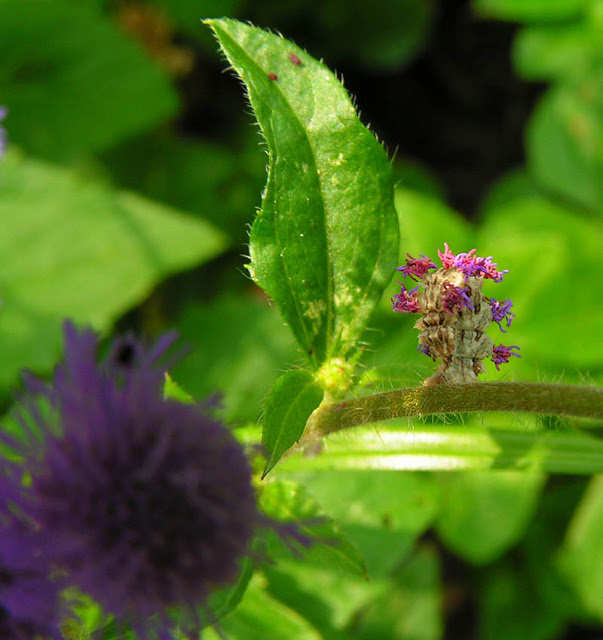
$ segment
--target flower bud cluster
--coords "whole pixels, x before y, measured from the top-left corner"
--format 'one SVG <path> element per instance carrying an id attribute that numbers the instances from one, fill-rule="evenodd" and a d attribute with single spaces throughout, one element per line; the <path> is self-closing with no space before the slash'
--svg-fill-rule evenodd
<path id="1" fill-rule="evenodd" d="M 401 282 L 401 292 L 392 297 L 393 311 L 405 313 L 416 313 L 422 315 L 414 325 L 420 332 L 418 350 L 436 360 L 440 361 L 436 374 L 426 381 L 426 385 L 445 383 L 475 383 L 479 374 L 485 371 L 483 359 L 490 357 L 497 369 L 512 356 L 521 357 L 514 349 L 518 351 L 518 346 L 494 345 L 492 340 L 485 332 L 491 322 L 496 322 L 502 332 L 506 333 L 502 323 L 509 327 L 514 317 L 511 300 L 498 301 L 482 295 L 482 286 L 485 279 L 501 282 L 506 271 L 500 271 L 490 257 L 483 258 L 475 255 L 475 248 L 467 253 L 453 254 L 446 243 L 444 252 L 437 251 L 443 267 L 438 268 L 431 259 L 423 255 L 416 259 L 409 255 L 405 265 L 397 268 L 404 276 L 420 284 L 409 290 Z"/>

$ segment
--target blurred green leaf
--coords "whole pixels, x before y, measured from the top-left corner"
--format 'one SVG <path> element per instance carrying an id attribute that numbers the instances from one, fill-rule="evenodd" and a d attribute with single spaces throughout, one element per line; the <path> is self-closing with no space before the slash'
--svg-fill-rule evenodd
<path id="1" fill-rule="evenodd" d="M 528 80 L 572 79 L 577 74 L 582 75 L 590 67 L 593 54 L 602 50 L 601 34 L 584 21 L 551 25 L 529 25 L 519 31 L 513 44 L 512 54 L 514 65 L 519 75 Z"/>
<path id="2" fill-rule="evenodd" d="M 270 471 L 286 451 L 297 442 L 303 433 L 307 420 L 323 399 L 324 391 L 315 381 L 313 375 L 306 371 L 300 370 L 291 370 L 282 375 L 275 383 L 264 403 L 264 411 L 262 437 L 262 443 L 268 454 L 268 459 L 262 477 Z"/>
<path id="3" fill-rule="evenodd" d="M 558 560 L 559 566 L 579 596 L 586 610 L 599 620 L 603 622 L 603 476 L 596 476 L 592 480 L 569 526 L 565 542 L 560 551 Z"/>
<path id="4" fill-rule="evenodd" d="M 108 328 L 115 318 L 147 296 L 154 285 L 169 274 L 209 260 L 221 252 L 226 246 L 225 237 L 206 222 L 185 217 L 181 213 L 126 192 L 116 192 L 80 178 L 68 171 L 30 160 L 13 151 L 3 159 L 0 198 L 3 226 L 0 236 L 0 292 L 4 303 L 0 315 L 0 334 L 6 337 L 0 341 L 0 386 L 13 385 L 20 368 L 27 367 L 40 371 L 49 369 L 57 356 L 60 344 L 60 327 L 64 318 L 69 317 L 80 323 L 88 323 L 99 329 Z"/>
<path id="5" fill-rule="evenodd" d="M 347 638 L 361 640 L 438 640 L 443 637 L 444 630 L 442 610 L 442 596 L 440 590 L 439 560 L 435 550 L 425 547 L 419 547 L 401 566 L 391 581 L 391 588 L 381 597 L 376 599 L 365 607 L 349 630 Z"/>
<path id="6" fill-rule="evenodd" d="M 326 512 L 337 521 L 341 529 L 360 550 L 365 558 L 370 577 L 385 576 L 401 558 L 408 553 L 414 541 L 432 522 L 436 513 L 438 492 L 431 477 L 387 471 L 339 471 L 322 471 L 315 473 L 297 473 L 292 476 L 307 488 Z M 321 453 L 319 457 L 329 454 Z"/>
<path id="7" fill-rule="evenodd" d="M 435 13 L 435 2 L 431 0 L 378 0 L 368 3 L 363 0 L 348 0 L 344 5 L 338 0 L 323 0 L 317 7 L 317 24 L 329 48 L 343 56 L 353 58 L 363 65 L 370 65 L 392 70 L 407 63 L 420 52 L 426 43 Z"/>
<path id="8" fill-rule="evenodd" d="M 477 427 L 428 426 L 416 424 L 409 428 L 406 420 L 401 426 L 384 428 L 378 430 L 356 429 L 353 438 L 346 432 L 334 434 L 327 438 L 325 451 L 313 457 L 294 455 L 279 464 L 279 474 L 297 471 L 337 470 L 483 470 L 488 469 L 534 471 L 581 474 L 603 473 L 603 440 L 577 432 L 535 432 Z"/>
<path id="9" fill-rule="evenodd" d="M 223 393 L 224 417 L 227 422 L 236 423 L 254 422 L 258 420 L 262 403 L 276 379 L 286 366 L 294 364 L 299 360 L 299 355 L 288 331 L 275 309 L 252 295 L 234 295 L 230 293 L 204 305 L 193 304 L 186 307 L 176 322 L 183 343 L 191 345 L 192 355 L 184 359 L 173 368 L 172 373 L 176 381 L 194 397 L 200 399 L 214 393 Z"/>
<path id="10" fill-rule="evenodd" d="M 551 89 L 545 94 L 536 108 L 528 127 L 526 144 L 530 169 L 536 178 L 550 191 L 593 211 L 603 211 L 603 80 L 600 64 L 596 74 L 579 76 L 575 80 Z"/>
<path id="11" fill-rule="evenodd" d="M 181 209 L 201 216 L 242 243 L 246 238 L 246 226 L 252 221 L 265 178 L 264 162 L 257 152 L 257 140 L 233 151 L 221 145 L 163 135 L 145 135 L 127 141 L 103 154 L 103 160 L 120 186 L 139 191 L 145 195 Z"/>
<path id="12" fill-rule="evenodd" d="M 508 205 L 513 201 L 534 196 L 541 196 L 542 192 L 532 176 L 523 167 L 512 170 L 505 174 L 496 182 L 491 186 L 482 200 L 480 207 L 482 215 L 488 214 L 492 210 Z"/>
<path id="13" fill-rule="evenodd" d="M 281 526 L 294 528 L 310 542 L 310 546 L 302 552 L 299 552 L 301 561 L 354 577 L 366 578 L 366 569 L 364 559 L 358 550 L 328 515 L 326 515 L 313 496 L 302 486 L 295 482 L 285 480 L 263 484 L 259 497 L 260 505 L 265 513 L 276 520 L 281 521 Z M 272 544 L 268 548 L 269 556 L 276 559 L 291 559 L 291 551 L 280 541 L 279 536 L 272 536 Z"/>
<path id="14" fill-rule="evenodd" d="M 599 220 L 576 215 L 575 211 L 540 196 L 535 195 L 514 200 L 488 211 L 479 232 L 477 244 L 481 254 L 493 255 L 501 268 L 510 270 L 502 283 L 493 286 L 487 283 L 484 288 L 486 295 L 495 287 L 497 299 L 511 298 L 516 316 L 507 336 L 493 328 L 491 335 L 521 346 L 523 358 L 515 360 L 506 371 L 520 371 L 534 378 L 543 363 L 557 364 L 559 368 L 578 367 L 584 369 L 600 367 L 603 357 L 603 343 L 600 339 L 600 328 L 603 324 L 603 301 L 594 293 L 600 289 L 600 277 L 603 267 L 601 247 L 603 240 L 603 227 Z"/>
<path id="15" fill-rule="evenodd" d="M 242 562 L 242 566 L 236 583 L 229 587 L 220 589 L 212 593 L 209 598 L 207 604 L 212 613 L 214 620 L 219 620 L 236 608 L 243 598 L 254 573 L 254 567 L 253 563 L 249 558 L 245 558 Z"/>
<path id="16" fill-rule="evenodd" d="M 450 549 L 473 564 L 486 564 L 497 558 L 520 539 L 535 509 L 544 479 L 542 474 L 519 472 L 496 472 L 491 471 L 462 473 L 441 477 L 441 503 L 436 528 L 440 537 Z"/>
<path id="17" fill-rule="evenodd" d="M 29 151 L 48 158 L 65 160 L 77 155 L 108 148 L 122 139 L 154 126 L 170 117 L 177 109 L 177 97 L 169 83 L 136 45 L 99 14 L 97 9 L 65 0 L 3 0 L 0 4 L 0 92 L 2 103 L 10 107 L 10 136 L 12 141 Z"/>
<path id="18" fill-rule="evenodd" d="M 473 0 L 473 6 L 477 12 L 490 17 L 513 21 L 540 21 L 545 22 L 577 17 L 585 8 L 589 0 Z"/>
<path id="19" fill-rule="evenodd" d="M 260 575 L 256 575 L 252 579 L 240 604 L 235 610 L 220 621 L 220 630 L 231 640 L 290 640 L 294 638 L 298 640 L 321 640 L 320 636 L 316 630 L 297 613 L 280 603 L 264 590 L 263 586 L 265 581 Z M 224 637 L 211 628 L 205 628 L 200 636 L 200 640 L 219 640 Z"/>
<path id="20" fill-rule="evenodd" d="M 267 588 L 272 595 L 307 620 L 319 632 L 321 640 L 347 640 L 348 636 L 346 629 L 358 610 L 372 600 L 383 597 L 390 585 L 384 581 L 369 581 L 343 574 L 339 571 L 315 565 L 289 560 L 281 560 L 275 567 L 267 567 L 264 571 L 268 581 Z"/>
<path id="21" fill-rule="evenodd" d="M 525 637 L 531 640 L 551 640 L 561 637 L 562 628 L 571 620 L 576 620 L 578 611 L 577 600 L 555 566 L 554 557 L 572 512 L 579 500 L 588 479 L 583 477 L 554 476 L 549 478 L 548 483 L 541 495 L 537 511 L 530 523 L 522 541 L 514 550 L 480 573 L 478 591 L 480 610 L 480 627 L 482 640 L 514 640 L 519 637 Z"/>
<path id="22" fill-rule="evenodd" d="M 387 156 L 372 134 L 360 122 L 346 92 L 332 73 L 297 47 L 280 37 L 235 21 L 209 21 L 226 55 L 246 85 L 250 99 L 271 153 L 268 182 L 264 195 L 262 209 L 252 227 L 250 244 L 252 276 L 274 299 L 313 366 L 317 368 L 327 357 L 344 356 L 354 347 L 395 266 L 398 248 L 398 230 L 393 205 L 392 172 Z"/>

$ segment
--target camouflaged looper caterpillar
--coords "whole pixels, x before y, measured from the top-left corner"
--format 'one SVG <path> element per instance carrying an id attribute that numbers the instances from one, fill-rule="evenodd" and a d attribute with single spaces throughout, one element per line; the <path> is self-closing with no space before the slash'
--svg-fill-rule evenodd
<path id="1" fill-rule="evenodd" d="M 484 359 L 490 357 L 498 370 L 500 364 L 508 362 L 511 356 L 521 357 L 511 350 L 520 348 L 516 346 L 494 345 L 493 341 L 485 332 L 492 321 L 496 322 L 502 332 L 507 333 L 500 322 L 506 321 L 507 328 L 515 315 L 510 311 L 512 303 L 509 299 L 502 302 L 483 296 L 482 287 L 485 279 L 501 282 L 506 271 L 500 271 L 490 257 L 484 258 L 475 256 L 475 248 L 467 253 L 453 254 L 445 243 L 445 252 L 437 251 L 443 266 L 439 270 L 431 259 L 423 255 L 418 260 L 409 255 L 405 265 L 397 269 L 405 276 L 420 283 L 413 289 L 409 290 L 401 283 L 401 293 L 392 296 L 393 311 L 421 314 L 414 326 L 419 330 L 419 350 L 434 360 L 441 360 L 436 373 L 425 381 L 424 385 L 474 383 L 479 374 L 485 372 Z"/>
<path id="2" fill-rule="evenodd" d="M 421 279 L 423 290 L 419 295 L 418 300 L 422 315 L 413 326 L 420 331 L 419 343 L 434 359 L 439 358 L 441 362 L 436 373 L 423 383 L 427 386 L 442 383 L 468 383 L 477 381 L 477 375 L 486 371 L 482 360 L 493 355 L 494 342 L 485 332 L 493 319 L 491 307 L 482 298 L 483 278 L 476 276 L 468 277 L 465 281 L 465 275 L 456 268 L 438 270 L 434 273 L 426 273 Z M 448 293 L 455 290 L 451 287 L 468 289 L 465 294 L 471 302 L 471 308 L 468 304 L 455 306 L 451 313 L 444 308 Z"/>

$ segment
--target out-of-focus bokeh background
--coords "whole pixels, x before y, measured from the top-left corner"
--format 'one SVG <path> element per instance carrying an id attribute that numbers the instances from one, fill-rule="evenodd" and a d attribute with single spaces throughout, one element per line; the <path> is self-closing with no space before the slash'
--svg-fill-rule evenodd
<path id="1" fill-rule="evenodd" d="M 8 410 L 22 367 L 48 374 L 61 352 L 60 325 L 65 316 L 108 333 L 131 328 L 152 335 L 175 326 L 195 352 L 173 372 L 180 385 L 198 398 L 219 390 L 224 394 L 224 417 L 233 427 L 258 422 L 263 398 L 280 372 L 301 362 L 286 326 L 244 269 L 247 231 L 261 200 L 267 158 L 239 83 L 230 75 L 202 18 L 228 16 L 281 32 L 338 73 L 368 123 L 393 157 L 402 239 L 400 251 L 433 256 L 446 240 L 457 253 L 474 247 L 511 271 L 495 296 L 514 299 L 516 316 L 505 343 L 521 345 L 522 356 L 488 378 L 600 383 L 603 371 L 601 214 L 603 210 L 603 2 L 596 0 L 298 0 L 0 0 L 0 105 L 6 105 L 9 148 L 0 165 L 0 400 Z M 363 472 L 362 478 L 346 476 L 360 521 L 341 508 L 341 475 L 318 474 L 304 479 L 328 513 L 344 521 L 351 539 L 370 556 L 369 574 L 393 586 L 375 594 L 341 577 L 267 572 L 269 587 L 262 605 L 273 616 L 295 616 L 311 629 L 280 637 L 536 640 L 603 639 L 603 486 L 599 477 L 508 473 L 424 474 Z M 413 319 L 392 314 L 389 299 L 397 290 L 393 279 L 367 334 L 366 375 L 379 389 L 418 383 L 430 373 L 431 361 L 417 353 Z M 543 423 L 524 417 L 458 417 L 516 430 L 543 429 Z M 321 597 L 334 594 L 306 621 L 300 599 Z M 578 427 L 550 418 L 544 426 L 560 430 Z"/>

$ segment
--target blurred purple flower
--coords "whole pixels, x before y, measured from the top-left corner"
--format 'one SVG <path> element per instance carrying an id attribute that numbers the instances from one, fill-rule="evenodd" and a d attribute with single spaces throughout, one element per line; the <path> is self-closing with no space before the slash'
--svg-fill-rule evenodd
<path id="1" fill-rule="evenodd" d="M 27 452 L 25 466 L 33 480 L 20 505 L 52 540 L 50 554 L 56 565 L 67 572 L 67 581 L 93 596 L 107 612 L 130 624 L 141 638 L 169 637 L 166 608 L 180 605 L 188 616 L 188 624 L 195 632 L 199 623 L 194 609 L 205 604 L 211 591 L 234 580 L 256 528 L 269 520 L 258 512 L 248 462 L 240 445 L 221 423 L 196 407 L 161 398 L 166 364 L 159 363 L 176 337 L 168 334 L 149 350 L 132 338 L 115 341 L 103 363 L 96 365 L 97 334 L 89 330 L 78 331 L 71 323 L 64 324 L 65 355 L 49 387 L 32 377 L 25 378 L 28 391 L 36 396 L 26 401 L 18 418 L 22 427 L 31 433 L 30 444 L 35 444 L 34 430 L 42 430 L 46 440 Z M 43 415 L 36 401 L 42 393 L 52 410 Z"/>
<path id="2" fill-rule="evenodd" d="M 10 522 L 5 521 L 0 527 L 0 639 L 5 640 L 30 640 L 40 638 L 57 640 L 62 637 L 59 631 L 58 613 L 59 609 L 59 586 L 49 579 L 50 568 L 41 551 L 41 541 L 38 534 L 16 521 Z"/>

